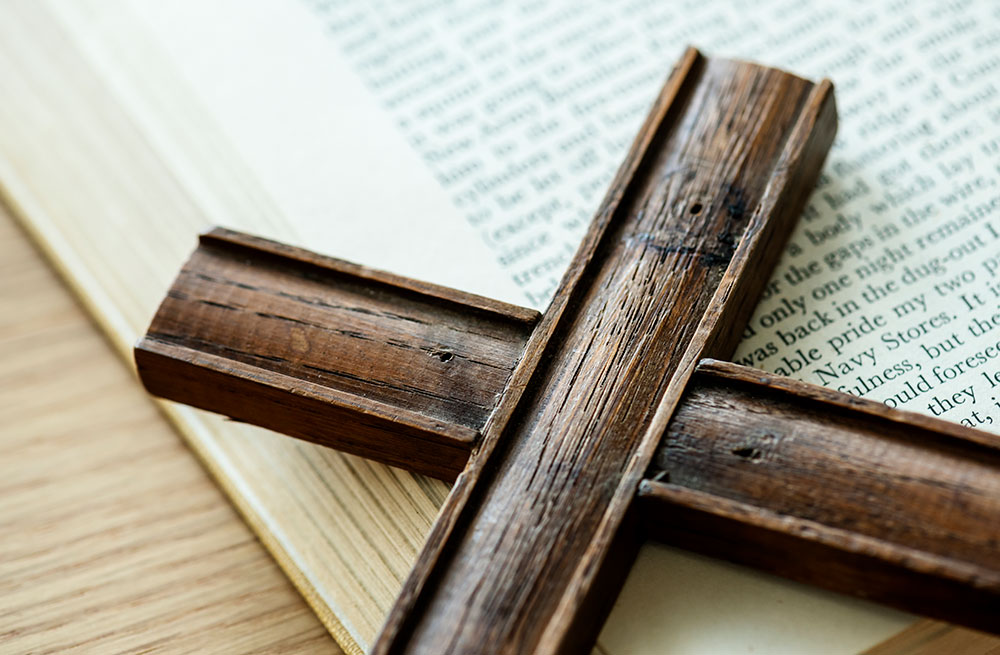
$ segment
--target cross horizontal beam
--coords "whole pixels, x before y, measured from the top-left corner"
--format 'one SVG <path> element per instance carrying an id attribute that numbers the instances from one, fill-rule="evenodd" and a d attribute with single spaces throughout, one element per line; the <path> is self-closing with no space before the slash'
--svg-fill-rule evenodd
<path id="1" fill-rule="evenodd" d="M 538 312 L 451 289 L 404 278 L 236 232 L 218 229 L 202 236 L 197 250 L 181 271 L 134 352 L 140 377 L 149 392 L 333 448 L 450 481 L 461 472 L 484 424 L 492 412 L 539 316 Z"/>
<path id="2" fill-rule="evenodd" d="M 881 404 L 730 363 L 702 361 L 660 444 L 647 477 L 637 489 L 643 525 L 651 536 L 672 544 L 761 568 L 788 578 L 892 605 L 898 608 L 984 630 L 1000 630 L 1000 437 L 918 414 L 890 409 Z"/>

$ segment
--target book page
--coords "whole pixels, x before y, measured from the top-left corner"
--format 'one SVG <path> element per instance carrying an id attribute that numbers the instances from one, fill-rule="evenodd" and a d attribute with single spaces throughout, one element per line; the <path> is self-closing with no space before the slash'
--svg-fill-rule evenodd
<path id="1" fill-rule="evenodd" d="M 587 3 L 546 1 L 495 3 L 254 2 L 156 3 L 136 0 L 133 5 L 290 224 L 270 234 L 331 254 L 543 309 L 653 97 L 685 44 L 694 43 L 711 55 L 754 59 L 814 78 L 829 74 L 836 84 L 842 129 L 824 177 L 749 329 L 737 360 L 885 401 L 957 420 L 977 416 L 990 425 L 997 339 L 988 335 L 995 320 L 998 134 L 996 9 L 985 2 L 809 3 L 776 2 Z M 755 648 L 769 652 L 853 652 L 889 635 L 913 619 L 897 613 L 766 578 L 764 588 L 746 582 L 756 577 L 716 563 L 719 579 L 702 570 L 694 577 L 718 588 L 738 587 L 774 620 L 735 621 L 708 634 L 703 625 L 672 623 L 673 607 L 698 607 L 679 571 L 692 566 L 666 548 L 646 548 L 600 641 L 607 652 L 659 652 L 663 635 L 674 635 L 676 653 Z M 703 616 L 716 616 L 723 598 L 710 592 L 701 601 Z M 772 584 L 788 588 L 777 595 L 763 590 Z"/>
<path id="2" fill-rule="evenodd" d="M 126 0 L 129 9 L 145 19 L 171 64 L 176 65 L 221 135 L 253 176 L 276 215 L 263 228 L 258 220 L 228 213 L 226 205 L 215 207 L 215 219 L 225 225 L 329 255 L 522 305 L 523 296 L 436 182 L 419 157 L 398 134 L 392 121 L 347 66 L 305 6 L 270 0 L 247 2 L 236 0 L 159 2 Z M 102 73 L 118 83 L 123 101 L 137 103 L 132 114 L 149 122 L 143 126 L 189 189 L 205 186 L 204 171 L 190 163 L 191 157 L 158 122 L 171 107 L 157 106 L 128 87 L 134 80 L 116 80 L 123 66 L 104 43 L 93 43 L 92 56 L 102 59 Z M 69 15 L 82 10 L 62 2 L 59 9 Z M 199 197 L 209 199 L 218 189 L 203 189 Z"/>

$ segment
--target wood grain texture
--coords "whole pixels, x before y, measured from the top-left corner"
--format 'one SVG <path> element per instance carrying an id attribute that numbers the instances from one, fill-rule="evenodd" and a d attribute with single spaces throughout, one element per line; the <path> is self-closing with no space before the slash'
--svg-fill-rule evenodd
<path id="1" fill-rule="evenodd" d="M 755 255 L 782 243 L 771 233 L 784 231 L 805 200 L 802 188 L 788 188 L 786 174 L 806 165 L 802 180 L 813 183 L 836 128 L 830 84 L 816 85 L 782 72 L 748 64 L 705 59 L 692 49 L 680 62 L 664 88 L 538 328 L 485 435 L 484 444 L 450 496 L 428 544 L 375 647 L 375 653 L 576 652 L 592 643 L 635 544 L 628 522 L 628 507 L 637 482 L 629 476 L 645 464 L 634 461 L 657 409 L 657 401 L 683 388 L 691 349 L 702 352 L 722 313 L 720 304 L 730 294 L 751 293 L 758 276 L 741 284 L 732 272 L 719 287 L 737 251 L 732 270 L 757 263 Z M 762 239 L 769 247 L 754 250 Z"/>
<path id="2" fill-rule="evenodd" d="M 90 321 L 0 207 L 0 536 L 0 651 L 7 653 L 192 653 L 340 653 L 326 631 L 192 455 L 147 399 Z"/>
<path id="3" fill-rule="evenodd" d="M 1000 514 L 1000 438 L 920 415 L 891 410 L 882 405 L 724 362 L 705 362 L 686 393 L 657 452 L 649 480 L 639 487 L 646 525 L 652 534 L 682 546 L 756 566 L 802 581 L 985 630 L 1000 630 L 1000 570 L 997 558 L 1000 542 L 995 520 Z"/>
<path id="4" fill-rule="evenodd" d="M 473 445 L 501 395 L 539 314 L 535 311 L 388 274 L 228 230 L 217 229 L 201 238 L 199 247 L 181 271 L 134 352 L 140 378 L 150 393 L 357 455 L 441 479 L 453 480 L 465 465 Z"/>

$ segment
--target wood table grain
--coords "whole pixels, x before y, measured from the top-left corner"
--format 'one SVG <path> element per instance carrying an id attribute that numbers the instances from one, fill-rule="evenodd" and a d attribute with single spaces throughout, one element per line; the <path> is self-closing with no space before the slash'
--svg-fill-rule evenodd
<path id="1" fill-rule="evenodd" d="M 94 652 L 219 653 L 341 653 L 312 612 L 177 435 L 170 428 L 92 323 L 10 217 L 0 209 L 0 653 Z"/>

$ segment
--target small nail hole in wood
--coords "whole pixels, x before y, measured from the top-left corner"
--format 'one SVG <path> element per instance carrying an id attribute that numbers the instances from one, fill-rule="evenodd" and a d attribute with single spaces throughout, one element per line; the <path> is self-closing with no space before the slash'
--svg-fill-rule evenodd
<path id="1" fill-rule="evenodd" d="M 736 448 L 731 451 L 736 456 L 753 461 L 758 460 L 762 457 L 762 451 L 756 447 L 750 446 L 745 446 Z"/>

